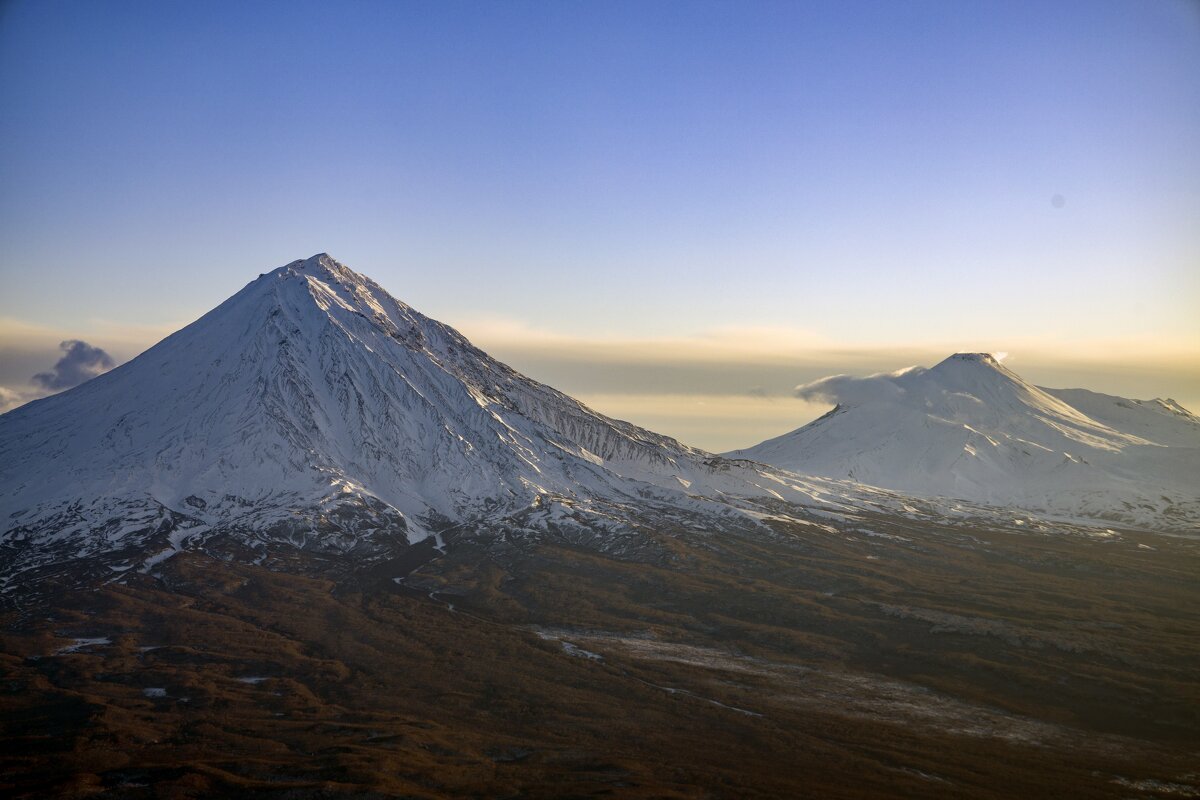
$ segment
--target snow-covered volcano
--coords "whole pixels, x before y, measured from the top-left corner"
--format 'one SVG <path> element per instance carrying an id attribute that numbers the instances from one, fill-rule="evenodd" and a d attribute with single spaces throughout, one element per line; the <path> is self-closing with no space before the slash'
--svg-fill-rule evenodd
<path id="1" fill-rule="evenodd" d="M 165 507 L 212 521 L 253 518 L 376 499 L 400 513 L 413 540 L 484 505 L 527 506 L 540 495 L 610 493 L 628 477 L 676 487 L 704 477 L 704 455 L 672 440 L 595 414 L 570 398 L 522 376 L 475 348 L 455 330 L 421 315 L 366 278 L 323 254 L 266 273 L 201 319 L 169 337 L 129 363 L 72 391 L 27 405 L 4 416 L 0 434 L 0 520 L 20 526 L 65 502 L 144 495 Z"/>
<path id="2" fill-rule="evenodd" d="M 916 495 L 963 499 L 997 506 L 1104 519 L 1176 530 L 1196 530 L 1200 520 L 1200 419 L 1170 400 L 1136 401 L 1081 390 L 1054 390 L 1031 386 L 989 354 L 961 352 L 928 369 L 917 367 L 865 378 L 836 376 L 797 388 L 803 396 L 837 403 L 833 410 L 804 427 L 727 456 L 750 459 L 800 473 L 852 480 Z"/>
<path id="3" fill-rule="evenodd" d="M 217 308 L 128 363 L 65 393 L 33 402 L 0 417 L 0 561 L 24 564 L 127 551 L 132 565 L 152 546 L 165 555 L 216 533 L 238 532 L 239 539 L 369 555 L 383 538 L 401 544 L 473 523 L 567 526 L 593 531 L 627 526 L 641 513 L 752 520 L 727 504 L 728 497 L 813 498 L 812 490 L 757 465 L 733 464 L 633 425 L 608 418 L 492 359 L 451 328 L 419 314 L 370 280 L 323 254 L 263 274 Z"/>

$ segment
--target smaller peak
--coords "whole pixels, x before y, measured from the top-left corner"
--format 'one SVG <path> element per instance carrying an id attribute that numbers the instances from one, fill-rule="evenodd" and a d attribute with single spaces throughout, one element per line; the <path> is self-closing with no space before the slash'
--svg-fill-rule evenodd
<path id="1" fill-rule="evenodd" d="M 980 362 L 992 364 L 997 364 L 1000 362 L 991 353 L 981 352 L 961 352 L 951 355 L 950 359 L 966 361 Z"/>
<path id="2" fill-rule="evenodd" d="M 1196 419 L 1196 415 L 1172 398 L 1155 398 L 1151 402 L 1155 403 L 1169 412 L 1175 414 L 1192 419 Z"/>
<path id="3" fill-rule="evenodd" d="M 944 367 L 956 364 L 978 364 L 997 369 L 1001 369 L 1001 363 L 999 359 L 991 353 L 981 352 L 960 352 L 952 355 L 940 362 L 935 368 Z"/>

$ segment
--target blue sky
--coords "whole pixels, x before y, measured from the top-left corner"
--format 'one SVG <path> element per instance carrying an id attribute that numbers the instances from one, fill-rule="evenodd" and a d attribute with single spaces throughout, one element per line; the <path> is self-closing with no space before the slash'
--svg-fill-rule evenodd
<path id="1" fill-rule="evenodd" d="M 882 369 L 892 350 L 1007 349 L 1054 375 L 1121 349 L 1164 362 L 1146 392 L 1200 396 L 1195 382 L 1175 389 L 1200 363 L 1200 5 L 1194 2 L 570 3 L 106 3 L 15 0 L 0 10 L 0 286 L 0 383 L 15 381 L 51 340 L 81 338 L 128 358 L 160 334 L 194 319 L 262 271 L 324 250 L 427 313 L 459 327 L 539 378 L 556 379 L 542 343 L 641 343 L 670 360 L 671 347 L 695 349 L 719 334 L 777 342 L 770 390 L 812 378 L 816 352 L 876 352 Z M 688 392 L 727 395 L 732 387 L 700 374 Z M 654 393 L 615 378 L 610 393 Z"/>

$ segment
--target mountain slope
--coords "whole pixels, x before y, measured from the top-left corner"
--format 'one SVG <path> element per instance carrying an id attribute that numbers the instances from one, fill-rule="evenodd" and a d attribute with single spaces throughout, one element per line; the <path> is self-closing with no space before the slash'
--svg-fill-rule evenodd
<path id="1" fill-rule="evenodd" d="M 801 473 L 855 481 L 917 495 L 953 498 L 1074 517 L 1090 517 L 1171 530 L 1196 530 L 1200 517 L 1200 422 L 1172 401 L 1131 401 L 1079 390 L 1049 390 L 1031 386 L 988 354 L 956 354 L 930 369 L 916 368 L 860 379 L 837 376 L 801 388 L 807 395 L 837 402 L 835 410 L 799 429 L 728 456 L 751 459 Z"/>

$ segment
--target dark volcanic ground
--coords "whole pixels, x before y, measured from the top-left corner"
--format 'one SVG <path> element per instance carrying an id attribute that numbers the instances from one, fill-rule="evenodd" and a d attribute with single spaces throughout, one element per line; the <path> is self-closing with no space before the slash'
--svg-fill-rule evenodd
<path id="1" fill-rule="evenodd" d="M 0 617 L 0 791 L 9 796 L 209 797 L 823 797 L 1200 797 L 1200 542 L 1140 534 L 1090 535 L 1068 527 L 1048 533 L 938 525 L 878 517 L 845 528 L 774 521 L 774 535 L 716 536 L 661 530 L 636 557 L 615 558 L 553 540 L 497 547 L 483 531 L 452 543 L 446 555 L 419 549 L 388 565 L 356 573 L 353 564 L 299 555 L 266 569 L 201 553 L 181 554 L 121 584 L 75 588 L 68 573 L 46 577 L 41 599 Z"/>

